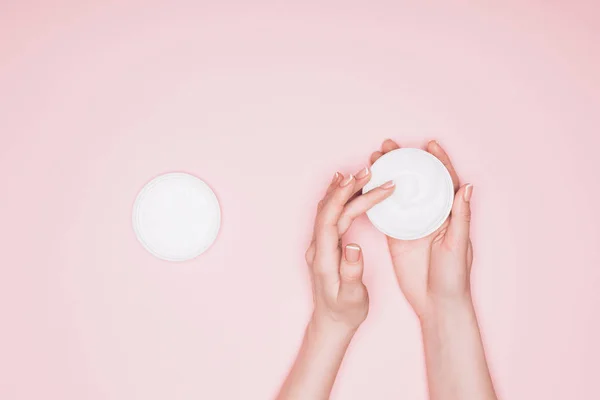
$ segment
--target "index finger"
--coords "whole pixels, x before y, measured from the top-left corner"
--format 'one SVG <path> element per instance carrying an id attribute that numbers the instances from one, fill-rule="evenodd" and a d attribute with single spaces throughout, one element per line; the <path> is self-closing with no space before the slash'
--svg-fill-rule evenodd
<path id="1" fill-rule="evenodd" d="M 360 195 L 348 203 L 345 207 L 338 221 L 338 234 L 341 236 L 345 234 L 350 227 L 352 223 L 356 218 L 365 213 L 370 209 L 393 194 L 395 187 L 394 181 L 389 181 L 373 189 L 364 194 Z"/>

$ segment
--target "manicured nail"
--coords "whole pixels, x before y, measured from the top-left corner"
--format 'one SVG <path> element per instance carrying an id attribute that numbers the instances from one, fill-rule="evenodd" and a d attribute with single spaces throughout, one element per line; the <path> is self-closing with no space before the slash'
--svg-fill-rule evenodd
<path id="1" fill-rule="evenodd" d="M 368 167 L 366 167 L 360 171 L 357 175 L 356 177 L 357 179 L 361 179 L 367 176 L 369 173 L 370 172 Z"/>
<path id="2" fill-rule="evenodd" d="M 360 247 L 356 245 L 348 244 L 345 248 L 345 256 L 346 260 L 350 263 L 355 263 L 359 261 L 360 259 L 360 255 L 361 251 Z"/>
<path id="3" fill-rule="evenodd" d="M 340 175 L 339 171 L 338 173 L 337 171 L 334 175 L 331 183 L 333 183 L 337 182 L 338 178 L 339 180 Z"/>
<path id="4" fill-rule="evenodd" d="M 381 185 L 380 187 L 384 189 L 389 189 L 394 187 L 395 186 L 395 182 L 392 180 L 390 180 Z"/>
<path id="5" fill-rule="evenodd" d="M 469 202 L 471 198 L 473 189 L 473 185 L 471 184 L 467 184 L 463 195 L 464 201 Z"/>
<path id="6" fill-rule="evenodd" d="M 341 187 L 344 187 L 348 185 L 354 180 L 354 177 L 351 173 L 349 176 L 342 180 L 342 182 L 340 184 Z"/>

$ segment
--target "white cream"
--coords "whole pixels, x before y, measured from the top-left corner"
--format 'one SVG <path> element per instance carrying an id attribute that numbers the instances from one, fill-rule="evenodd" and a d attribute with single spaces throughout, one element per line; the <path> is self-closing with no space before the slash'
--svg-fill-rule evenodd
<path id="1" fill-rule="evenodd" d="M 424 237 L 432 233 L 440 227 L 449 215 L 452 207 L 454 192 L 451 176 L 443 164 L 433 155 L 425 151 L 414 148 L 402 148 L 387 153 L 378 159 L 371 168 L 372 178 L 363 190 L 363 194 L 388 181 L 393 180 L 396 186 L 392 196 L 375 206 L 366 213 L 375 227 L 387 235 L 401 240 L 411 240 Z"/>

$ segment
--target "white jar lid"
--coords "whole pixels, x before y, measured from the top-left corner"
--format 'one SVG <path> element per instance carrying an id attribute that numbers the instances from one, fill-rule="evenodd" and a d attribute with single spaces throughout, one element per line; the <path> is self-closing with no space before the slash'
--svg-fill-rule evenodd
<path id="1" fill-rule="evenodd" d="M 221 214 L 218 200 L 214 193 L 206 183 L 194 176 L 184 173 L 168 173 L 157 177 L 144 186 L 138 195 L 133 208 L 133 227 L 138 239 L 145 248 L 156 257 L 170 261 L 183 261 L 191 259 L 199 255 L 209 248 L 216 238 L 220 227 Z"/>
<path id="2" fill-rule="evenodd" d="M 440 227 L 449 215 L 452 207 L 454 196 L 454 189 L 451 176 L 443 163 L 430 153 L 416 148 L 402 148 L 385 153 L 371 166 L 372 178 L 363 189 L 363 194 L 388 181 L 393 180 L 396 186 L 393 195 L 370 209 L 367 213 L 368 217 L 375 227 L 387 235 L 397 239 L 406 240 L 412 240 L 424 237 L 432 233 Z"/>

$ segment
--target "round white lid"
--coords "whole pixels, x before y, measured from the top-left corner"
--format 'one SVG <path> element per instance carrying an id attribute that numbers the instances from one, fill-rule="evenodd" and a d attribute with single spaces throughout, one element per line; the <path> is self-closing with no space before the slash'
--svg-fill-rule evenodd
<path id="1" fill-rule="evenodd" d="M 206 183 L 194 176 L 184 173 L 168 173 L 159 176 L 147 183 L 137 196 L 133 209 L 133 228 L 138 239 L 145 248 L 156 257 L 169 261 L 183 261 L 191 259 L 199 255 L 209 248 L 216 238 L 220 227 L 221 212 L 217 197 Z"/>
<path id="2" fill-rule="evenodd" d="M 432 233 L 440 227 L 449 215 L 452 207 L 454 196 L 454 190 L 451 176 L 441 161 L 428 152 L 414 148 L 402 148 L 387 153 L 380 157 L 371 167 L 372 178 L 363 189 L 363 194 L 388 181 L 393 180 L 396 186 L 393 195 L 370 209 L 367 213 L 368 217 L 375 227 L 387 235 L 397 239 L 406 240 L 412 240 L 424 237 Z"/>

